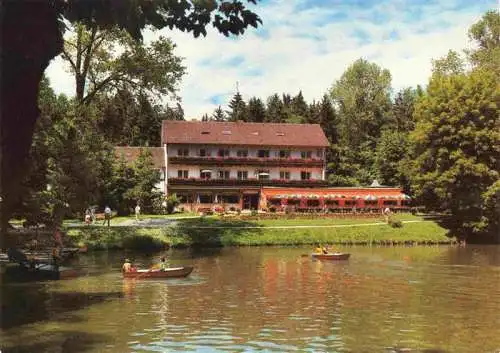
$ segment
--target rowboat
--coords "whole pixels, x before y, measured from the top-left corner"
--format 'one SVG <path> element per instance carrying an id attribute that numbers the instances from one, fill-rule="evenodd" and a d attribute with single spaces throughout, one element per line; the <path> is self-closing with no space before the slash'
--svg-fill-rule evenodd
<path id="1" fill-rule="evenodd" d="M 14 281 L 32 281 L 55 280 L 67 279 L 76 277 L 80 275 L 82 271 L 68 267 L 58 266 L 48 263 L 37 263 L 32 267 L 28 267 L 21 265 L 14 265 L 8 267 L 5 273 L 6 277 Z"/>
<path id="2" fill-rule="evenodd" d="M 151 278 L 155 279 L 170 278 L 175 278 L 186 277 L 193 271 L 193 267 L 187 266 L 177 267 L 168 268 L 164 270 L 151 270 L 145 269 L 139 270 L 132 272 L 124 272 L 123 275 L 124 278 L 133 278 L 137 279 L 142 278 Z"/>
<path id="3" fill-rule="evenodd" d="M 348 253 L 331 253 L 325 254 L 313 253 L 311 254 L 312 258 L 322 260 L 348 260 L 350 256 L 350 254 Z"/>

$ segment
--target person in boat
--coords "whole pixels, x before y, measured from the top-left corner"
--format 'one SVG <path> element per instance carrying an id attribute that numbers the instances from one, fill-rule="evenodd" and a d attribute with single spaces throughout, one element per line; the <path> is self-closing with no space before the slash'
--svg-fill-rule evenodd
<path id="1" fill-rule="evenodd" d="M 166 257 L 162 257 L 161 259 L 160 266 L 160 271 L 166 271 L 168 267 L 167 268 Z"/>
<path id="2" fill-rule="evenodd" d="M 137 270 L 133 265 L 132 267 L 131 261 L 128 259 L 126 259 L 122 267 L 122 271 L 125 272 L 136 272 Z"/>
<path id="3" fill-rule="evenodd" d="M 54 234 L 54 235 L 53 239 L 55 244 L 57 244 L 58 247 L 63 248 L 62 234 L 60 228 L 58 227 L 56 227 Z"/>
<path id="4" fill-rule="evenodd" d="M 54 264 L 55 265 L 57 266 L 62 262 L 61 249 L 59 245 L 59 243 L 55 242 L 52 251 L 52 260 Z"/>
<path id="5" fill-rule="evenodd" d="M 324 247 L 320 244 L 318 244 L 315 249 L 314 252 L 314 253 L 319 254 L 324 254 L 328 253 L 328 252 L 325 247 Z"/>

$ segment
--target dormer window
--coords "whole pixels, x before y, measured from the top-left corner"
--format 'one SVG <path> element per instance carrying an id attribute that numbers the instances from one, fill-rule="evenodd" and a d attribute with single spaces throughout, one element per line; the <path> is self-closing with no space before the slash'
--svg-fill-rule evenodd
<path id="1" fill-rule="evenodd" d="M 201 134 L 203 135 L 207 135 L 211 133 L 208 131 L 202 131 Z"/>
<path id="2" fill-rule="evenodd" d="M 286 135 L 282 132 L 278 132 L 277 131 L 276 136 L 283 136 Z"/>

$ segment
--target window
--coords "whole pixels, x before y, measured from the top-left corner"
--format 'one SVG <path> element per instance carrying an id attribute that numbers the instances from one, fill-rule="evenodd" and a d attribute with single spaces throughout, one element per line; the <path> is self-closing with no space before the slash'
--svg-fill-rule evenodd
<path id="1" fill-rule="evenodd" d="M 310 180 L 311 178 L 311 172 L 302 171 L 301 174 L 301 180 Z"/>
<path id="2" fill-rule="evenodd" d="M 280 206 L 281 204 L 281 199 L 280 199 L 272 198 L 274 199 L 271 199 L 267 202 L 272 206 Z"/>
<path id="3" fill-rule="evenodd" d="M 237 153 L 237 157 L 247 157 L 248 155 L 248 150 L 238 150 Z"/>
<path id="4" fill-rule="evenodd" d="M 230 177 L 230 171 L 226 170 L 220 170 L 219 173 L 219 179 L 229 179 Z"/>
<path id="5" fill-rule="evenodd" d="M 219 149 L 218 152 L 218 156 L 221 157 L 228 157 L 229 155 L 229 149 Z"/>
<path id="6" fill-rule="evenodd" d="M 356 205 L 356 201 L 354 200 L 345 200 L 344 205 L 347 207 L 352 207 Z"/>
<path id="7" fill-rule="evenodd" d="M 189 156 L 189 149 L 187 148 L 179 148 L 178 151 L 178 156 Z"/>
<path id="8" fill-rule="evenodd" d="M 304 159 L 311 159 L 312 157 L 312 152 L 310 151 L 302 151 L 301 154 L 301 158 Z"/>
<path id="9" fill-rule="evenodd" d="M 210 132 L 208 131 L 202 131 L 201 134 L 206 135 L 210 134 Z"/>
<path id="10" fill-rule="evenodd" d="M 320 204 L 319 200 L 307 200 L 306 205 L 307 203 L 307 207 L 319 207 L 320 205 Z"/>
<path id="11" fill-rule="evenodd" d="M 200 149 L 199 152 L 199 156 L 203 157 L 208 156 L 210 155 L 206 149 Z"/>
<path id="12" fill-rule="evenodd" d="M 213 198 L 211 194 L 207 194 L 203 195 L 199 194 L 201 195 L 198 195 L 199 203 L 203 203 L 201 204 L 207 203 L 211 203 L 213 202 Z"/>
<path id="13" fill-rule="evenodd" d="M 289 158 L 290 156 L 290 151 L 286 150 L 280 150 L 279 153 L 279 158 Z"/>
<path id="14" fill-rule="evenodd" d="M 248 178 L 248 171 L 238 171 L 237 174 L 237 178 L 240 180 L 247 180 Z"/>
<path id="15" fill-rule="evenodd" d="M 376 207 L 378 204 L 379 203 L 375 200 L 365 200 L 365 206 L 368 207 Z"/>
<path id="16" fill-rule="evenodd" d="M 333 207 L 339 206 L 339 201 L 337 200 L 325 200 L 325 204 L 328 206 L 335 206 Z"/>
<path id="17" fill-rule="evenodd" d="M 228 194 L 226 195 L 219 195 L 219 199 L 221 203 L 229 203 L 234 204 L 239 203 L 239 196 L 235 194 Z"/>
<path id="18" fill-rule="evenodd" d="M 290 178 L 290 172 L 288 171 L 280 171 L 280 179 L 284 179 L 289 180 Z"/>
<path id="19" fill-rule="evenodd" d="M 316 152 L 316 157 L 318 158 L 322 158 L 323 156 L 323 151 L 320 149 L 319 148 Z"/>
<path id="20" fill-rule="evenodd" d="M 269 158 L 270 153 L 269 152 L 271 151 L 267 150 L 258 150 L 257 156 L 260 158 Z"/>
<path id="21" fill-rule="evenodd" d="M 176 194 L 178 199 L 180 203 L 191 203 L 193 202 L 193 198 L 191 194 L 186 194 L 180 193 L 182 194 Z"/>
<path id="22" fill-rule="evenodd" d="M 287 205 L 294 206 L 299 206 L 300 204 L 300 200 L 298 199 L 288 199 L 287 201 Z"/>
<path id="23" fill-rule="evenodd" d="M 200 178 L 203 179 L 211 179 L 211 171 L 207 170 L 201 170 L 200 173 Z"/>
<path id="24" fill-rule="evenodd" d="M 223 133 L 221 134 L 226 135 L 231 135 L 231 131 L 227 130 L 225 130 L 221 132 Z"/>
<path id="25" fill-rule="evenodd" d="M 397 205 L 397 201 L 395 200 L 384 200 L 383 203 L 384 206 L 395 206 Z"/>
<path id="26" fill-rule="evenodd" d="M 183 179 L 187 179 L 189 175 L 188 170 L 178 170 L 178 178 Z"/>
<path id="27" fill-rule="evenodd" d="M 269 180 L 270 178 L 270 174 L 268 170 L 259 170 L 257 174 L 259 180 Z"/>

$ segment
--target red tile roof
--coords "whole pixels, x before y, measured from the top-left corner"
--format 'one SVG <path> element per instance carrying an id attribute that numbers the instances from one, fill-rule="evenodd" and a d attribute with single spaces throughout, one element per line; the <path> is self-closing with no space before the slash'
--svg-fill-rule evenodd
<path id="1" fill-rule="evenodd" d="M 139 155 L 141 150 L 150 150 L 152 154 L 154 166 L 157 168 L 164 168 L 164 152 L 162 147 L 141 147 L 115 146 L 115 154 L 117 158 L 121 158 L 123 156 L 128 164 L 135 162 Z"/>
<path id="2" fill-rule="evenodd" d="M 180 121 L 163 121 L 162 128 L 162 143 L 173 144 L 219 144 L 236 145 L 259 146 L 278 146 L 301 147 L 326 147 L 330 145 L 319 124 L 291 124 L 269 123 L 220 122 Z"/>

